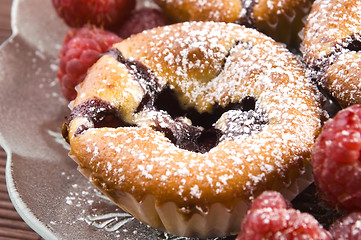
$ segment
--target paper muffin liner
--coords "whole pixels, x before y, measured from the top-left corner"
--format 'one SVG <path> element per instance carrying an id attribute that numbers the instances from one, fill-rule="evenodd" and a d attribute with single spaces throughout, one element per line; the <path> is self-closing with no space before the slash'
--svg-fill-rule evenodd
<path id="1" fill-rule="evenodd" d="M 116 204 L 125 211 L 131 214 L 140 221 L 154 228 L 177 236 L 207 238 L 228 236 L 237 234 L 240 230 L 242 221 L 252 201 L 239 200 L 231 210 L 220 202 L 210 205 L 208 212 L 200 214 L 198 213 L 193 214 L 189 217 L 185 217 L 180 208 L 173 202 L 167 202 L 159 205 L 153 195 L 149 194 L 141 201 L 137 201 L 131 194 L 121 191 L 112 191 L 111 196 L 100 188 L 100 190 Z M 291 184 L 287 187 L 278 190 L 286 199 L 291 201 L 294 198 L 313 182 L 312 168 L 309 163 L 305 168 L 304 173 Z M 78 170 L 89 179 L 90 173 L 86 169 L 80 169 Z"/>
<path id="2" fill-rule="evenodd" d="M 296 7 L 284 12 L 284 14 L 273 15 L 269 21 L 261 20 L 256 21 L 256 28 L 260 31 L 271 37 L 275 40 L 279 42 L 284 43 L 290 48 L 297 48 L 302 40 L 299 34 L 305 25 L 305 20 L 312 6 L 313 0 L 307 0 Z"/>

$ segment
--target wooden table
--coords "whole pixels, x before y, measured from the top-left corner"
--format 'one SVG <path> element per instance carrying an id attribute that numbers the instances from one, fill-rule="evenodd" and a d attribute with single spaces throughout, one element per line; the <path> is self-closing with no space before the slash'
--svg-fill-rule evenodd
<path id="1" fill-rule="evenodd" d="M 4 150 L 0 146 L 0 239 L 3 240 L 16 240 L 14 239 L 28 240 L 43 239 L 36 233 L 23 221 L 14 208 L 10 200 L 7 190 L 6 185 L 5 176 L 6 154 Z M 0 44 L 4 42 L 11 34 L 10 18 L 10 12 L 12 0 L 0 0 Z"/>

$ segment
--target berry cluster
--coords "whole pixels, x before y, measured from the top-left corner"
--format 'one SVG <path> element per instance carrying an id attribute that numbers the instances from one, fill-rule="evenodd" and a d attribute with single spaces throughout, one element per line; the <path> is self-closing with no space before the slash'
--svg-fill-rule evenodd
<path id="1" fill-rule="evenodd" d="M 101 27 L 105 29 L 111 29 L 115 28 L 125 20 L 129 16 L 131 12 L 134 8 L 136 3 L 135 0 L 52 0 L 54 6 L 59 16 L 64 19 L 64 20 L 68 26 L 78 28 L 84 26 L 85 24 L 89 24 Z"/>
<path id="2" fill-rule="evenodd" d="M 353 239 L 361 239 L 361 156 L 361 105 L 352 105 L 338 112 L 334 117 L 326 122 L 312 150 L 312 164 L 314 172 L 314 177 L 317 188 L 324 199 L 331 207 L 345 211 L 347 214 L 329 227 L 334 240 Z"/>
<path id="3" fill-rule="evenodd" d="M 282 195 L 280 193 L 273 191 L 264 191 L 259 197 L 255 199 L 242 223 L 242 230 L 236 240 L 261 239 L 273 240 L 280 239 L 296 240 L 299 239 L 327 240 L 331 240 L 331 236 L 328 231 L 325 230 L 311 214 L 303 213 L 291 207 L 290 203 L 286 202 Z"/>
<path id="4" fill-rule="evenodd" d="M 162 12 L 156 9 L 145 8 L 135 11 L 136 0 L 52 0 L 54 8 L 58 14 L 64 21 L 71 28 L 65 37 L 62 48 L 59 55 L 60 64 L 58 76 L 63 95 L 68 101 L 75 99 L 76 95 L 75 87 L 84 80 L 87 71 L 97 60 L 101 54 L 108 50 L 113 44 L 141 31 L 168 24 L 167 20 L 164 16 Z"/>
<path id="5" fill-rule="evenodd" d="M 361 105 L 353 105 L 337 113 L 335 117 L 327 121 L 324 126 L 321 133 L 314 146 L 312 153 L 312 163 L 314 171 L 315 182 L 320 192 L 329 203 L 335 207 L 350 210 L 361 210 L 361 146 Z"/>

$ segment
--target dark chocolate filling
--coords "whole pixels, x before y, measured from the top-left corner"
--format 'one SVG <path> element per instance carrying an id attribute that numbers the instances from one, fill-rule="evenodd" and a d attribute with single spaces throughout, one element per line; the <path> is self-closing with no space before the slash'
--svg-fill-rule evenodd
<path id="1" fill-rule="evenodd" d="M 193 125 L 200 126 L 205 129 L 211 128 L 215 122 L 219 119 L 224 112 L 231 110 L 238 110 L 246 111 L 255 110 L 256 106 L 256 100 L 254 97 L 248 96 L 243 99 L 237 103 L 230 103 L 224 108 L 216 104 L 213 107 L 211 113 L 206 112 L 201 114 L 194 108 L 186 108 L 182 107 L 175 93 L 169 88 L 164 88 L 157 97 L 154 106 L 159 110 L 163 110 L 167 112 L 171 117 L 175 119 L 179 117 L 186 117 L 191 120 Z"/>
<path id="2" fill-rule="evenodd" d="M 155 130 L 161 131 L 165 133 L 166 137 L 170 139 L 174 144 L 181 148 L 196 152 L 204 153 L 208 151 L 219 144 L 220 140 L 223 135 L 227 135 L 229 137 L 235 137 L 244 134 L 243 132 L 235 132 L 231 129 L 228 131 L 222 131 L 214 127 L 214 125 L 221 115 L 227 111 L 234 110 L 245 113 L 245 112 L 249 113 L 250 118 L 256 107 L 256 98 L 248 96 L 240 101 L 241 102 L 228 104 L 225 108 L 218 105 L 214 105 L 211 113 L 208 112 L 200 113 L 193 108 L 182 108 L 175 93 L 167 87 L 157 96 L 154 106 L 155 109 L 161 112 L 161 117 L 158 117 L 155 121 L 156 125 Z M 267 118 L 264 117 L 255 121 L 257 126 L 262 126 L 268 124 Z M 253 128 L 249 134 L 260 131 L 263 127 Z M 182 121 L 183 117 L 188 119 L 193 123 L 191 125 Z M 241 120 L 238 124 L 242 125 Z"/>
<path id="3" fill-rule="evenodd" d="M 122 53 L 118 49 L 114 48 L 106 52 L 104 55 L 109 55 L 115 58 L 119 62 L 123 64 L 128 68 L 129 72 L 133 75 L 134 79 L 138 81 L 144 92 L 144 96 L 141 103 L 136 111 L 140 111 L 142 107 L 146 106 L 150 106 L 154 105 L 155 95 L 160 92 L 161 88 L 156 77 L 154 75 L 152 71 L 151 71 L 141 63 L 139 61 L 133 60 L 124 59 Z"/>
<path id="4" fill-rule="evenodd" d="M 355 51 L 357 52 L 361 50 L 361 35 L 358 33 L 356 33 L 347 38 L 343 41 L 342 47 L 343 45 L 343 49 L 346 49 L 351 51 Z"/>
<path id="5" fill-rule="evenodd" d="M 125 122 L 118 114 L 117 109 L 110 104 L 100 99 L 95 98 L 84 102 L 76 106 L 70 113 L 69 122 L 73 119 L 79 117 L 83 117 L 88 119 L 89 124 L 85 124 L 80 126 L 75 132 L 75 136 L 79 135 L 90 128 L 94 128 L 111 127 L 115 128 L 120 126 L 124 127 L 132 125 Z"/>
<path id="6" fill-rule="evenodd" d="M 204 153 L 218 145 L 222 136 L 227 136 L 227 138 L 233 138 L 239 135 L 250 134 L 261 131 L 264 125 L 268 124 L 268 120 L 264 111 L 256 111 L 256 100 L 253 96 L 248 96 L 236 103 L 231 103 L 224 107 L 215 104 L 210 112 L 200 113 L 194 108 L 181 105 L 174 91 L 169 87 L 165 87 L 161 89 L 153 73 L 149 70 L 141 63 L 137 61 L 132 61 L 124 59 L 121 53 L 116 49 L 112 49 L 104 54 L 112 56 L 125 65 L 133 76 L 140 84 L 144 92 L 143 98 L 135 113 L 151 111 L 158 113 L 151 118 L 152 126 L 154 130 L 163 132 L 168 139 L 174 144 L 180 148 L 196 152 Z M 84 117 L 88 119 L 88 123 L 80 126 L 74 135 L 79 135 L 90 128 L 113 127 L 126 127 L 135 125 L 125 122 L 122 118 L 119 111 L 109 103 L 99 99 L 91 99 L 76 106 L 72 111 L 68 122 L 77 117 Z M 216 129 L 215 124 L 222 114 L 230 110 L 235 111 L 232 118 L 226 118 L 225 123 L 226 127 L 232 125 L 232 129 L 226 130 Z M 250 126 L 246 121 L 251 122 L 255 127 Z M 248 128 L 250 131 L 246 132 L 241 129 Z M 234 121 L 233 125 L 227 121 Z"/>

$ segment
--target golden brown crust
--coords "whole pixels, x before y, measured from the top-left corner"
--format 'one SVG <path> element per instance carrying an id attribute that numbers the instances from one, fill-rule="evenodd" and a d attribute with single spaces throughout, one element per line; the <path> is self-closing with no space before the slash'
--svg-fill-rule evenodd
<path id="1" fill-rule="evenodd" d="M 91 125 L 86 117 L 76 117 L 70 122 L 69 135 L 71 150 L 70 154 L 78 163 L 81 170 L 101 189 L 116 202 L 126 209 L 131 208 L 118 199 L 120 195 L 129 194 L 140 202 L 149 196 L 153 197 L 157 207 L 169 203 L 174 203 L 186 219 L 197 213 L 205 213 L 214 204 L 220 203 L 231 211 L 241 201 L 247 201 L 266 189 L 285 189 L 300 176 L 309 159 L 309 152 L 320 127 L 320 111 L 317 92 L 306 77 L 304 70 L 298 60 L 285 49 L 269 38 L 255 31 L 233 24 L 206 22 L 193 22 L 173 25 L 152 30 L 134 36 L 115 45 L 125 59 L 135 59 L 152 71 L 161 87 L 172 86 L 184 105 L 194 107 L 200 112 L 210 112 L 213 105 L 226 106 L 231 103 L 236 103 L 248 96 L 254 96 L 257 100 L 257 107 L 264 109 L 267 113 L 269 121 L 262 131 L 246 136 L 245 135 L 222 141 L 207 153 L 198 153 L 182 149 L 173 144 L 162 132 L 153 130 L 151 126 L 106 128 L 90 128 L 77 135 L 79 127 Z M 116 61 L 113 57 L 106 54 L 91 69 L 85 80 L 81 85 L 73 107 L 95 98 L 110 102 L 124 119 L 135 124 L 139 123 L 139 114 L 134 111 L 142 100 L 144 94 L 139 83 L 122 63 Z M 147 224 L 158 227 L 159 222 Z"/>
<path id="2" fill-rule="evenodd" d="M 304 60 L 311 69 L 315 69 L 315 77 L 339 102 L 344 107 L 357 103 L 361 103 L 361 93 L 360 88 L 361 84 L 359 76 L 361 72 L 361 63 L 359 50 L 360 44 L 361 23 L 359 14 L 361 10 L 361 5 L 359 1 L 353 0 L 326 0 L 324 1 L 316 1 L 312 8 L 305 27 L 303 44 Z"/>
<path id="3" fill-rule="evenodd" d="M 313 2 L 314 1 L 304 0 L 259 0 L 254 6 L 254 18 L 258 21 L 266 21 L 272 23 L 274 23 L 277 15 L 286 15 L 290 17 L 294 17 L 295 14 L 294 9 L 298 9 L 297 8 L 309 6 L 309 4 Z"/>
<path id="4" fill-rule="evenodd" d="M 154 0 L 164 11 L 169 17 L 175 21 L 206 21 L 229 22 L 235 22 L 239 16 L 242 9 L 242 5 L 240 0 L 233 0 L 225 1 L 215 0 L 203 1 L 185 0 L 181 1 L 173 0 Z"/>
<path id="5" fill-rule="evenodd" d="M 191 21 L 205 21 L 228 22 L 235 22 L 243 24 L 249 27 L 253 27 L 278 41 L 288 44 L 291 47 L 297 47 L 301 40 L 298 35 L 304 26 L 303 18 L 308 14 L 314 0 L 250 0 L 234 0 L 230 1 L 220 0 L 205 1 L 193 0 L 185 0 L 181 1 L 175 0 L 157 0 L 155 1 L 171 19 L 176 22 Z"/>
<path id="6" fill-rule="evenodd" d="M 337 44 L 341 43 L 341 41 L 354 34 L 360 32 L 361 24 L 358 16 L 360 5 L 357 0 L 329 0 L 323 1 L 317 0 L 313 5 L 310 14 L 307 19 L 307 24 L 304 31 L 304 40 L 303 40 L 305 59 L 308 64 L 315 64 L 315 62 L 321 60 L 326 57 L 334 51 Z"/>

